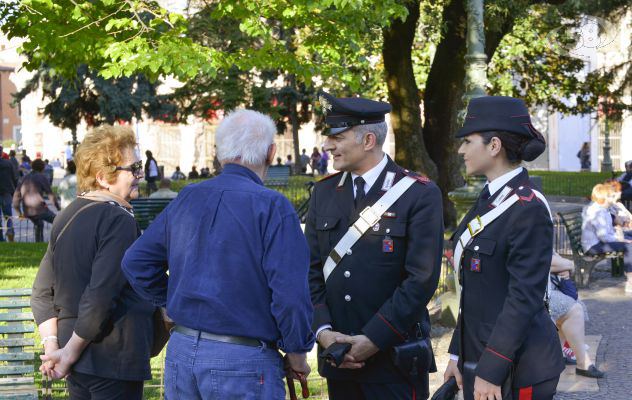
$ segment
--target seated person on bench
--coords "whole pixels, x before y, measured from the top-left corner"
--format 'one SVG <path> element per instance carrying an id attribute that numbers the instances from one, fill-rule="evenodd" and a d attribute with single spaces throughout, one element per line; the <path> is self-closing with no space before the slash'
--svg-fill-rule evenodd
<path id="1" fill-rule="evenodd" d="M 592 202 L 584 208 L 582 216 L 582 246 L 587 255 L 596 255 L 613 252 L 619 252 L 624 254 L 624 267 L 627 277 L 627 282 L 625 288 L 625 294 L 632 294 L 632 240 L 626 240 L 617 236 L 613 224 L 613 219 L 608 209 L 616 202 L 612 186 L 608 184 L 598 184 L 593 188 L 592 195 Z"/>
<path id="2" fill-rule="evenodd" d="M 612 216 L 615 227 L 615 229 L 621 229 L 624 239 L 632 240 L 632 213 L 619 201 L 622 196 L 622 185 L 616 181 L 611 181 L 612 188 L 613 204 L 609 209 L 609 211 Z"/>

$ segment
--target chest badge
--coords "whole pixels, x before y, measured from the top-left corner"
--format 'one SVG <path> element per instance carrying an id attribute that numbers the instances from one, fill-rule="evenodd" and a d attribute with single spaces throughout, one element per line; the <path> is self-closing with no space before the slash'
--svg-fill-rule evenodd
<path id="1" fill-rule="evenodd" d="M 477 256 L 473 256 L 470 261 L 470 271 L 473 272 L 481 272 L 481 260 Z"/>
<path id="2" fill-rule="evenodd" d="M 372 228 L 372 229 L 374 232 L 378 232 L 380 228 L 380 224 L 378 223 L 376 223 Z"/>
<path id="3" fill-rule="evenodd" d="M 394 243 L 392 239 L 388 236 L 386 236 L 383 240 L 382 245 L 382 249 L 383 253 L 393 253 L 394 251 Z"/>

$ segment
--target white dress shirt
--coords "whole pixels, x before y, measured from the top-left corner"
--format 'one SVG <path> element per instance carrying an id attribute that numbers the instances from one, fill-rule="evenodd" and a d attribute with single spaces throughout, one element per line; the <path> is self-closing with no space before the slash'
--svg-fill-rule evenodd
<path id="1" fill-rule="evenodd" d="M 521 173 L 524 167 L 519 167 L 498 177 L 490 182 L 488 181 L 486 184 L 488 187 L 490 193 L 490 197 L 494 195 L 497 191 L 501 189 L 510 181 Z"/>
<path id="2" fill-rule="evenodd" d="M 368 193 L 371 188 L 377 180 L 384 169 L 388 161 L 386 154 L 384 154 L 382 159 L 376 166 L 372 168 L 368 171 L 361 175 L 365 182 L 364 188 L 365 194 Z M 351 176 L 352 178 L 354 198 L 356 197 L 356 192 L 355 179 L 358 175 L 352 173 Z"/>

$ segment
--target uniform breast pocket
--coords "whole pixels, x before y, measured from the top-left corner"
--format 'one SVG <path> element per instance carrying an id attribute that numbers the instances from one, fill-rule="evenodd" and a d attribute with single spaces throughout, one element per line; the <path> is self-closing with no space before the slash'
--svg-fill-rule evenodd
<path id="1" fill-rule="evenodd" d="M 477 273 L 483 272 L 483 271 L 489 263 L 489 260 L 493 255 L 496 248 L 496 241 L 491 239 L 476 237 L 465 247 L 467 254 L 463 261 L 463 266 L 466 271 Z"/>
<path id="2" fill-rule="evenodd" d="M 322 252 L 328 253 L 331 247 L 335 246 L 336 243 L 331 243 L 335 238 L 334 236 L 335 230 L 338 226 L 340 222 L 340 217 L 328 216 L 316 216 L 316 224 L 315 228 L 317 232 L 318 238 L 319 246 Z"/>
<path id="3" fill-rule="evenodd" d="M 491 239 L 475 237 L 464 249 L 472 251 L 475 255 L 476 253 L 483 254 L 490 256 L 493 255 L 496 247 L 496 241 Z"/>

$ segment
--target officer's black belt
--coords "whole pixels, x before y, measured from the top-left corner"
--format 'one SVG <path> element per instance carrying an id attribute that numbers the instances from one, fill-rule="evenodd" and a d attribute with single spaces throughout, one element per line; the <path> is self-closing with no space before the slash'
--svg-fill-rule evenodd
<path id="1" fill-rule="evenodd" d="M 173 328 L 173 331 L 189 336 L 195 337 L 199 337 L 204 339 L 233 344 L 255 347 L 262 347 L 269 348 L 273 350 L 278 350 L 278 346 L 274 343 L 240 336 L 222 335 L 215 334 L 197 330 L 178 325 Z"/>

